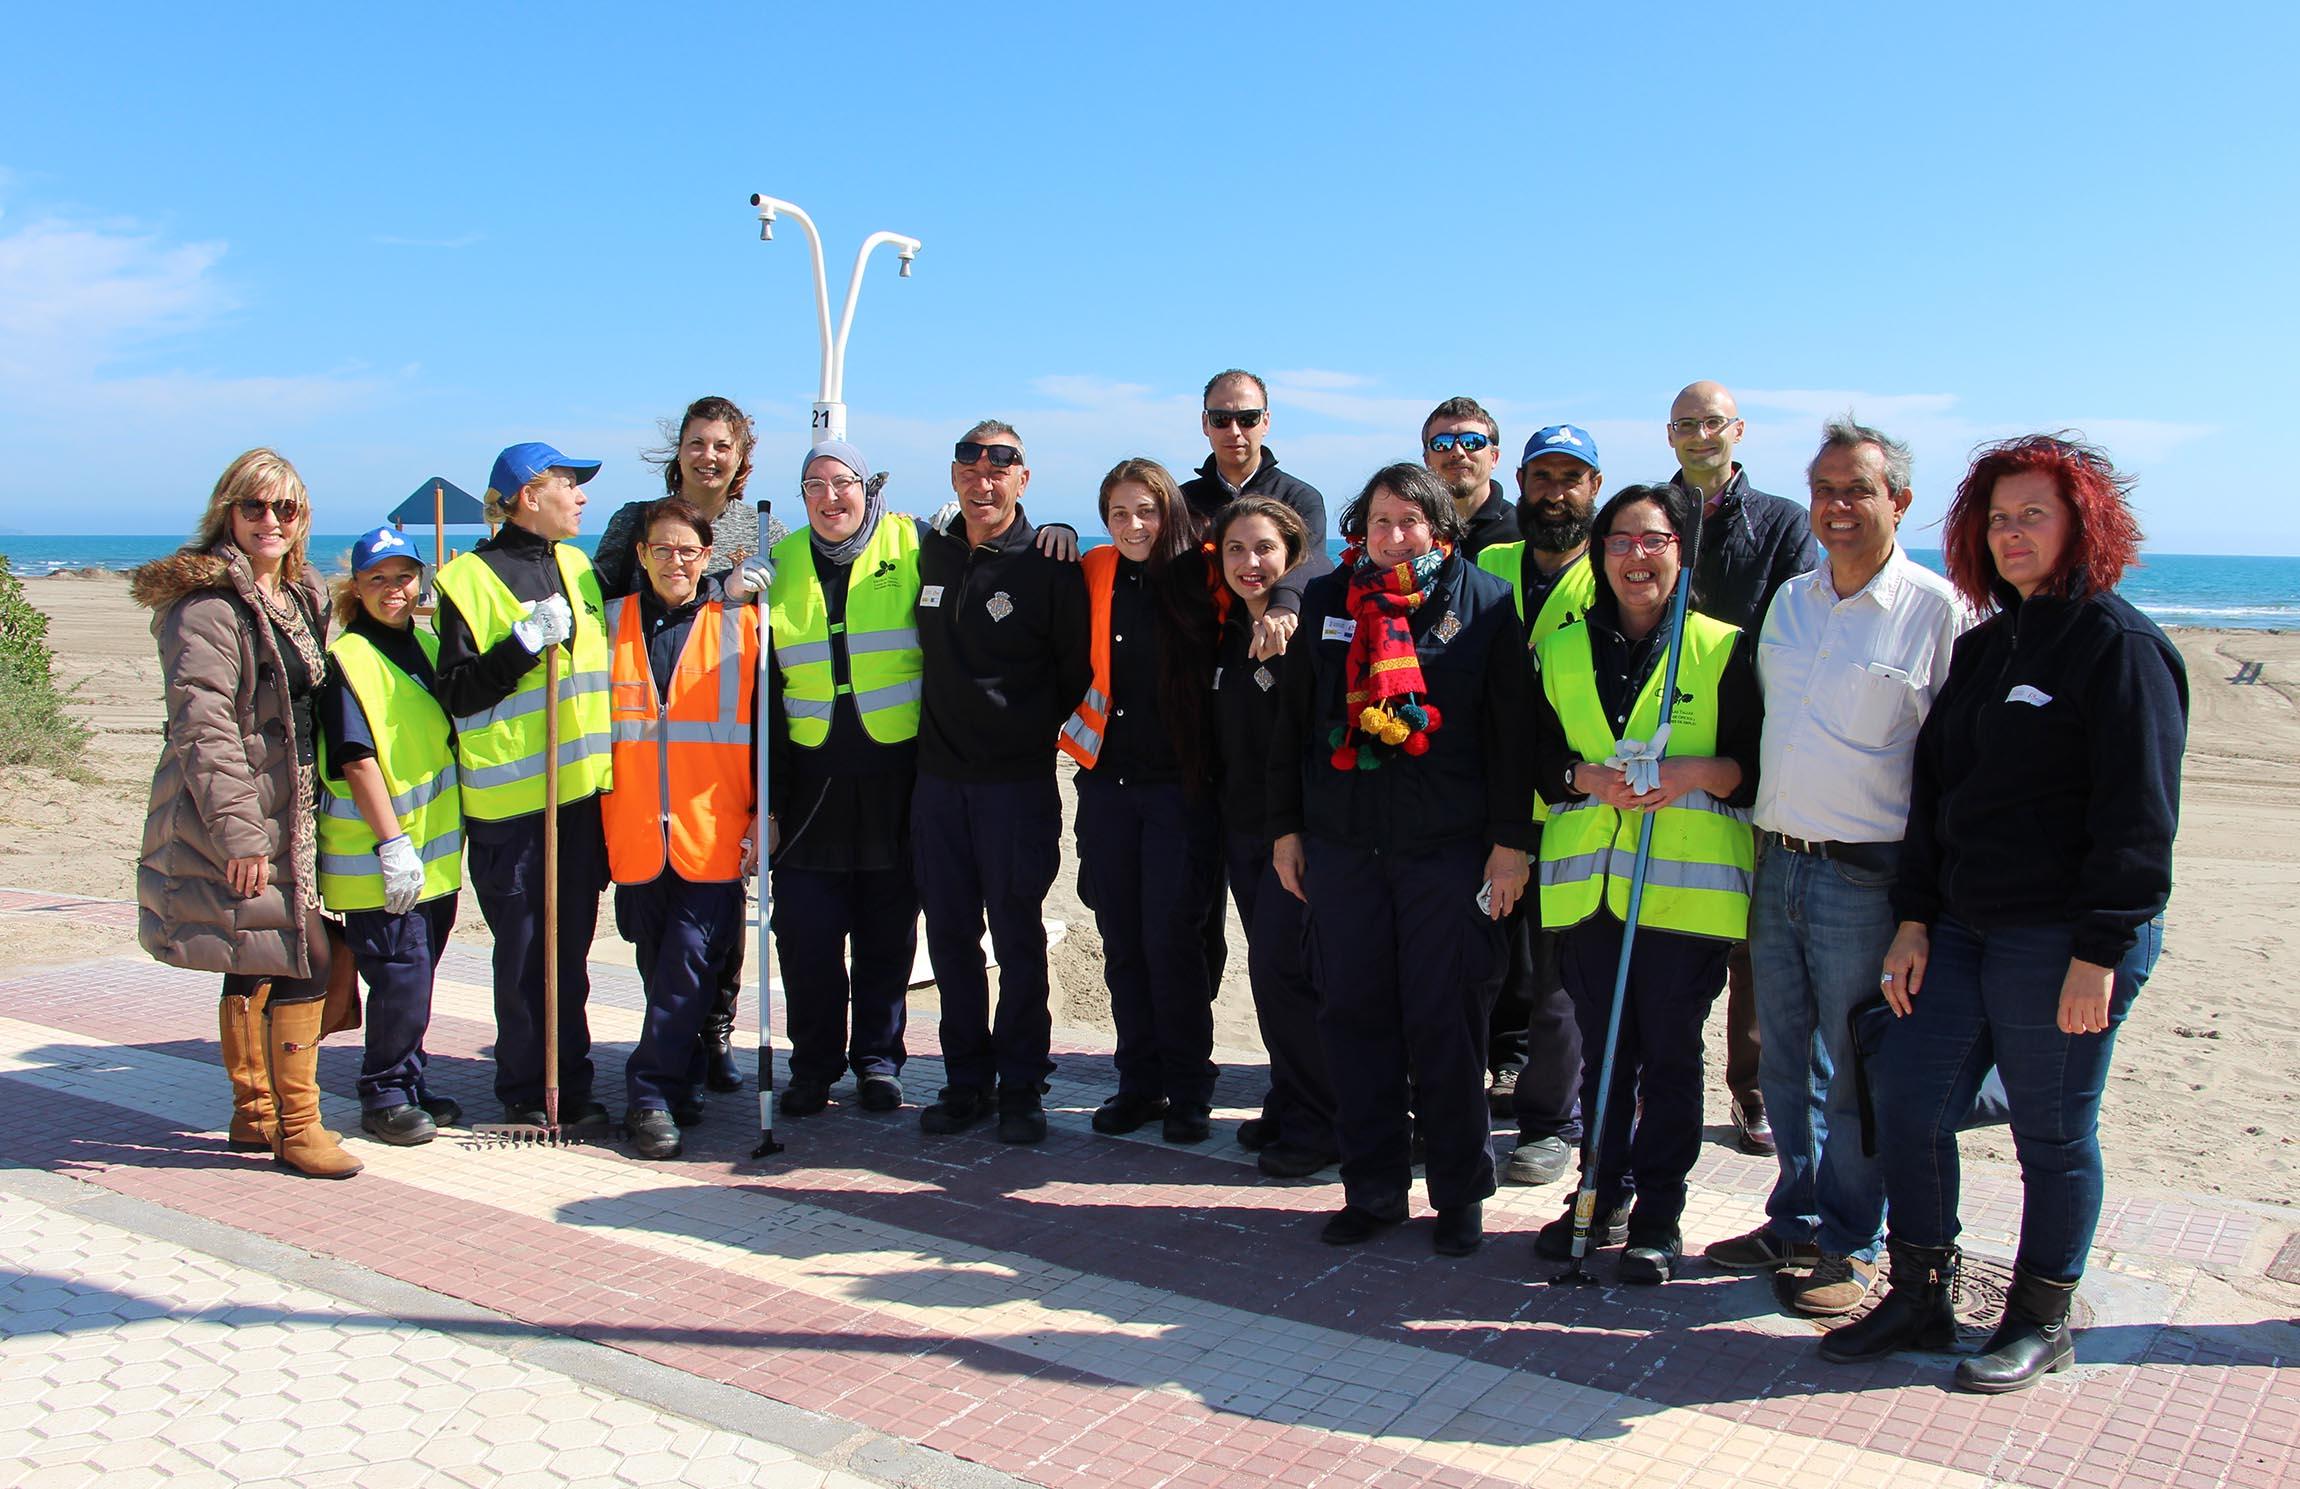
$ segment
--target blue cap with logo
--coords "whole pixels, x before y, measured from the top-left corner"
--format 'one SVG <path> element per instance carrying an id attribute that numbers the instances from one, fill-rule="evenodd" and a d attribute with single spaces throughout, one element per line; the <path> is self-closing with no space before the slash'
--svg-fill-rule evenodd
<path id="1" fill-rule="evenodd" d="M 566 457 L 549 444 L 540 442 L 526 442 L 513 445 L 503 450 L 496 459 L 489 480 L 489 494 L 507 502 L 535 477 L 555 467 L 571 470 L 578 485 L 584 483 L 595 475 L 601 464 L 598 460 L 579 460 Z"/>
<path id="2" fill-rule="evenodd" d="M 422 565 L 421 555 L 414 545 L 404 534 L 387 525 L 378 527 L 357 539 L 351 551 L 351 565 L 354 575 L 363 573 L 388 559 L 404 558 Z"/>
<path id="3" fill-rule="evenodd" d="M 1550 453 L 1569 455 L 1594 469 L 1601 469 L 1596 444 L 1587 431 L 1568 423 L 1541 428 L 1529 439 L 1520 462 L 1521 467 L 1538 456 Z"/>

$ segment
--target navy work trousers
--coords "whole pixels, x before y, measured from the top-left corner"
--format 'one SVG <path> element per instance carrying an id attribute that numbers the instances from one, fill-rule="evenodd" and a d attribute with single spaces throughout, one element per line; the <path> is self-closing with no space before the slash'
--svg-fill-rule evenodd
<path id="1" fill-rule="evenodd" d="M 1553 1137 L 1579 1145 L 1583 1132 L 1580 1098 L 1582 1051 L 1580 1028 L 1573 1000 L 1564 985 L 1560 963 L 1560 934 L 1540 928 L 1538 892 L 1528 892 L 1503 924 L 1510 939 L 1511 973 L 1505 982 L 1515 982 L 1524 991 L 1520 1005 L 1524 1013 L 1522 1068 L 1513 1096 L 1513 1111 L 1521 1142 Z"/>
<path id="2" fill-rule="evenodd" d="M 1730 943 L 1641 926 L 1634 941 L 1609 1097 L 1601 1115 L 1597 1095 L 1623 935 L 1623 924 L 1601 907 L 1591 918 L 1562 932 L 1561 969 L 1579 1019 L 1584 1062 L 1582 1109 L 1601 1146 L 1596 1187 L 1601 1214 L 1634 1193 L 1633 1226 L 1642 1234 L 1675 1230 L 1683 1212 L 1688 1178 L 1703 1134 L 1704 1022 L 1722 986 Z"/>
<path id="3" fill-rule="evenodd" d="M 1149 1098 L 1163 1096 L 1178 1108 L 1207 1108 L 1219 1072 L 1212 1059 L 1214 987 L 1209 984 L 1205 942 L 1207 886 L 1219 876 L 1219 827 L 1211 802 L 1193 798 L 1178 784 L 1123 785 L 1097 780 L 1094 771 L 1078 774 L 1077 842 L 1081 896 L 1095 913 L 1117 1040 L 1114 1058 L 1121 1094 Z"/>
<path id="4" fill-rule="evenodd" d="M 1027 781 L 972 783 L 947 780 L 922 771 L 914 792 L 912 814 L 913 864 L 941 1006 L 940 1038 L 950 1087 L 991 1091 L 993 1082 L 1037 1093 L 1051 1073 L 1049 979 L 1042 906 L 1059 867 L 1060 801 L 1052 772 Z M 986 920 L 999 965 L 999 995 L 993 1024 L 986 966 L 980 946 Z"/>
<path id="5" fill-rule="evenodd" d="M 655 879 L 643 884 L 618 884 L 614 895 L 618 934 L 634 945 L 646 1006 L 640 1040 L 626 1063 L 626 1095 L 631 1110 L 676 1110 L 692 1100 L 705 1063 L 697 1038 L 719 994 L 719 971 L 741 941 L 746 914 L 743 882 L 692 882 L 668 867 Z"/>
<path id="6" fill-rule="evenodd" d="M 423 1043 L 430 1021 L 436 970 L 457 917 L 458 897 L 452 894 L 421 903 L 406 913 L 394 915 L 380 909 L 349 911 L 344 916 L 346 940 L 368 994 L 363 1018 L 364 1054 L 358 1089 L 363 1110 L 372 1112 L 419 1103 L 429 1097 L 423 1074 L 427 1058 Z"/>
<path id="7" fill-rule="evenodd" d="M 1318 1025 L 1319 997 L 1310 977 L 1309 921 L 1306 907 L 1282 886 L 1273 867 L 1270 842 L 1259 833 L 1227 833 L 1227 877 L 1248 941 L 1247 962 L 1257 1021 L 1269 1063 L 1269 1086 L 1262 1109 L 1263 1120 L 1276 1128 L 1276 1143 L 1320 1153 L 1338 1152 L 1334 1128 L 1334 1094 Z"/>
<path id="8" fill-rule="evenodd" d="M 773 870 L 773 926 L 784 987 L 792 1078 L 830 1085 L 851 1069 L 858 1076 L 898 1077 L 906 1059 L 907 986 L 915 957 L 919 900 L 909 861 L 890 868 L 854 873 L 785 868 Z"/>
<path id="9" fill-rule="evenodd" d="M 1320 1028 L 1335 1089 L 1341 1170 L 1347 1202 L 1385 1215 L 1403 1209 L 1411 1182 L 1408 1128 L 1409 1070 L 1414 1110 L 1427 1146 L 1426 1178 L 1430 1202 L 1450 1210 L 1488 1198 L 1495 1188 L 1485 1084 L 1486 1003 L 1498 979 L 1503 951 L 1499 929 L 1475 904 L 1488 851 L 1478 840 L 1459 840 L 1417 854 L 1377 853 L 1310 836 L 1305 847 L 1315 986 L 1321 999 Z"/>
<path id="10" fill-rule="evenodd" d="M 544 936 L 544 821 L 540 812 L 496 822 L 467 821 L 468 875 L 493 939 L 494 1002 L 497 1025 L 495 1091 L 505 1106 L 529 1110 L 541 1107 L 544 1093 L 543 1006 Z M 599 802 L 596 796 L 559 807 L 559 885 L 558 944 L 559 1072 L 563 1111 L 578 1110 L 592 1098 L 593 1076 L 587 1010 L 589 983 L 586 963 L 608 874 Z"/>

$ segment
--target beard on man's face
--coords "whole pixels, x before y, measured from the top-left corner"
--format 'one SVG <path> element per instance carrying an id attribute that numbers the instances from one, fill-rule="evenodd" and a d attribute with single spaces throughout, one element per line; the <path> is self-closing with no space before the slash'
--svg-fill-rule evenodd
<path id="1" fill-rule="evenodd" d="M 1567 552 L 1588 540 L 1593 513 L 1566 505 L 1543 503 L 1520 505 L 1521 530 L 1529 543 L 1537 550 L 1547 552 Z"/>

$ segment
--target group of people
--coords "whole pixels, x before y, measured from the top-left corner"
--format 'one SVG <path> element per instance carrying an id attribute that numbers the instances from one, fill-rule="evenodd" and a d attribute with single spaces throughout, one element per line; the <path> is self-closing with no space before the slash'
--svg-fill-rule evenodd
<path id="1" fill-rule="evenodd" d="M 1355 1245 L 1406 1220 L 1413 1166 L 1423 1165 L 1439 1255 L 1475 1252 L 1496 1182 L 1552 1183 L 1579 1161 L 1624 1282 L 1664 1283 L 1684 1264 L 1680 1220 L 1703 1123 L 1703 1026 L 1726 993 L 1737 1134 L 1779 1164 L 1764 1226 L 1705 1249 L 1720 1268 L 1796 1271 L 1792 1306 L 1819 1316 L 1860 1311 L 1890 1260 L 1890 1294 L 1822 1346 L 1836 1360 L 1948 1343 L 1957 1255 L 1956 1137 L 1992 1069 L 2002 1082 L 2028 1198 L 2005 1327 L 1958 1375 L 1971 1390 L 2013 1390 L 2072 1358 L 2065 1322 L 2102 1201 L 2096 1119 L 2114 1036 L 2160 947 L 2187 705 L 2178 651 L 2114 591 L 2140 540 L 2122 477 L 2096 448 L 2043 434 L 1981 450 L 1945 519 L 1946 580 L 1912 561 L 1897 535 L 1912 498 L 1908 448 L 1846 417 L 1825 427 L 1803 505 L 1758 491 L 1733 455 L 1745 428 L 1725 387 L 1687 386 L 1665 421 L 1676 474 L 1607 493 L 1594 437 L 1562 422 L 1532 434 L 1505 490 L 1499 422 L 1472 398 L 1447 399 L 1423 422 L 1421 459 L 1377 470 L 1340 513 L 1341 562 L 1328 559 L 1324 498 L 1277 465 L 1266 384 L 1232 368 L 1204 388 L 1205 462 L 1187 481 L 1139 457 L 1112 467 L 1097 496 L 1106 546 L 1027 518 L 1028 456 L 1013 426 L 984 420 L 954 444 L 950 502 L 926 520 L 888 511 L 884 476 L 846 441 L 817 443 L 797 473 L 805 526 L 761 533 L 743 501 L 754 435 L 725 399 L 693 404 L 662 457 L 667 495 L 616 513 L 592 563 L 573 545 L 594 463 L 525 443 L 498 457 L 487 498 L 499 531 L 437 572 L 433 628 L 414 625 L 422 565 L 390 528 L 361 538 L 330 611 L 308 558 L 309 497 L 286 460 L 253 450 L 224 472 L 193 542 L 137 574 L 166 670 L 170 721 L 139 873 L 144 945 L 165 962 L 222 972 L 233 1139 L 321 1177 L 359 1169 L 318 1118 L 316 1060 L 333 956 L 368 986 L 362 1127 L 382 1142 L 420 1143 L 462 1115 L 423 1081 L 432 980 L 467 869 L 495 944 L 496 1088 L 508 1121 L 542 1120 L 544 940 L 557 930 L 561 1106 L 573 1126 L 608 1125 L 593 1089 L 583 968 L 605 886 L 646 988 L 645 1028 L 627 1064 L 624 1127 L 640 1157 L 675 1157 L 709 1090 L 739 1085 L 727 1043 L 742 967 L 745 876 L 767 864 L 791 1045 L 782 1116 L 819 1114 L 849 1071 L 863 1112 L 902 1108 L 906 992 L 921 911 L 940 1002 L 945 1083 L 919 1114 L 922 1132 L 1043 1139 L 1051 1030 L 1043 904 L 1060 864 L 1057 753 L 1074 761 L 1080 896 L 1095 914 L 1115 1029 L 1115 1086 L 1093 1130 L 1208 1139 L 1227 899 L 1236 905 L 1271 1080 L 1262 1110 L 1236 1133 L 1272 1177 L 1340 1173 L 1324 1241 Z M 1534 1237 L 1541 1256 L 1572 1254 L 1572 1207 Z M 1493 1117 L 1515 1118 L 1515 1150 L 1496 1168 Z M 545 837 L 556 843 L 556 909 L 543 896 Z"/>

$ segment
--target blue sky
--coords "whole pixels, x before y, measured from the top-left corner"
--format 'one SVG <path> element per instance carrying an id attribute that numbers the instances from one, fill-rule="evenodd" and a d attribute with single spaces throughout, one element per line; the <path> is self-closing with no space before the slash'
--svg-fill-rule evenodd
<path id="1" fill-rule="evenodd" d="M 1979 439 L 2037 428 L 2084 428 L 2135 473 L 2152 546 L 2164 552 L 2300 552 L 2300 515 L 2272 472 L 2291 458 L 2300 194 L 2286 72 L 2300 32 L 2292 7 L 2222 6 L 2182 13 L 2108 5 L 1458 7 L 1165 5 L 1132 7 L 724 6 L 694 21 L 619 6 L 111 7 L 99 29 L 68 7 L 13 8 L 0 137 L 0 525 L 40 532 L 181 532 L 232 454 L 268 442 L 298 461 L 328 531 L 361 528 L 435 471 L 478 491 L 497 447 L 527 437 L 607 461 L 593 494 L 614 503 L 658 490 L 637 457 L 659 420 L 705 392 L 733 396 L 760 422 L 762 481 L 791 496 L 819 361 L 804 237 L 760 243 L 746 197 L 761 190 L 802 204 L 825 230 L 835 300 L 861 237 L 883 227 L 924 239 L 913 280 L 874 258 L 849 351 L 850 430 L 913 511 L 947 494 L 947 445 L 978 416 L 1009 418 L 1031 445 L 1033 515 L 1094 523 L 1094 484 L 1123 455 L 1200 463 L 1195 396 L 1210 371 L 1243 364 L 1273 383 L 1272 449 L 1338 504 L 1380 462 L 1412 456 L 1421 415 L 1457 392 L 1494 407 L 1509 445 L 1561 418 L 1594 430 L 1614 484 L 1672 470 L 1659 427 L 1675 389 L 1702 376 L 1733 386 L 1751 428 L 1741 454 L 1759 486 L 1797 496 L 1821 419 L 1845 408 L 1916 443 L 1919 547 Z"/>

